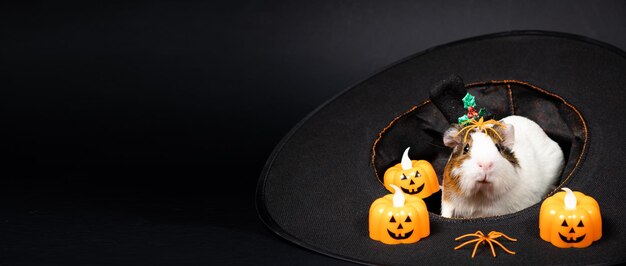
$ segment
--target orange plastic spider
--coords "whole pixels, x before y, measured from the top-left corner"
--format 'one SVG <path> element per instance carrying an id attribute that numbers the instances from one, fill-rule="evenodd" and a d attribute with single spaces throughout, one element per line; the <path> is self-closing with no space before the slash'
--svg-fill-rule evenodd
<path id="1" fill-rule="evenodd" d="M 498 245 L 508 253 L 514 255 L 516 252 L 511 251 L 506 248 L 499 242 L 495 239 L 502 236 L 511 241 L 517 241 L 517 239 L 513 239 L 502 233 L 495 231 L 491 231 L 486 237 L 481 231 L 477 231 L 472 234 L 466 234 L 459 237 L 455 238 L 456 241 L 469 236 L 474 236 L 478 238 L 476 239 L 470 240 L 454 248 L 456 250 L 466 245 L 471 243 L 476 242 L 472 255 L 473 259 L 477 249 L 477 248 L 481 242 L 484 246 L 485 242 L 490 245 L 493 257 L 497 257 L 492 243 L 496 243 Z"/>
<path id="2" fill-rule="evenodd" d="M 473 129 L 477 129 L 484 132 L 486 135 L 488 131 L 489 131 L 493 132 L 501 141 L 503 140 L 499 133 L 491 126 L 488 125 L 493 125 L 493 126 L 497 125 L 504 128 L 506 127 L 501 123 L 497 121 L 492 119 L 485 121 L 484 120 L 482 116 L 477 122 L 475 119 L 471 119 L 469 122 L 470 125 L 468 125 L 459 130 L 455 137 L 459 135 L 463 132 L 465 131 L 464 140 L 462 141 L 467 142 L 467 138 L 469 134 Z"/>

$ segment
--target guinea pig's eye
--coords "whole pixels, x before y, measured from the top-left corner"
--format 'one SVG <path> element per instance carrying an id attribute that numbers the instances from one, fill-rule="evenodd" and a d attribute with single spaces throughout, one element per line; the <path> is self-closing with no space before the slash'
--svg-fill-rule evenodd
<path id="1" fill-rule="evenodd" d="M 466 144 L 463 150 L 463 154 L 467 154 L 465 153 L 469 152 L 470 147 L 469 144 Z"/>
<path id="2" fill-rule="evenodd" d="M 497 148 L 498 152 L 501 152 L 501 146 L 499 144 L 495 144 L 496 148 Z"/>

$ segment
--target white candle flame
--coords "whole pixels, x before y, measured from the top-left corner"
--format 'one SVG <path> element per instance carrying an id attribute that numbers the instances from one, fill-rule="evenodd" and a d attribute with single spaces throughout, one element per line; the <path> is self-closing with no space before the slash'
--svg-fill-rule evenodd
<path id="1" fill-rule="evenodd" d="M 408 150 L 409 152 L 410 147 L 407 147 L 404 152 L 402 158 L 401 163 L 403 170 L 408 170 L 412 168 L 412 163 L 408 155 Z"/>
<path id="2" fill-rule="evenodd" d="M 404 194 L 400 188 L 395 185 L 391 184 L 389 185 L 394 188 L 394 190 L 393 203 L 394 207 L 403 207 L 405 202 L 405 198 Z"/>
<path id="3" fill-rule="evenodd" d="M 566 194 L 564 198 L 565 209 L 572 210 L 572 209 L 576 209 L 577 201 L 577 200 L 573 192 L 569 188 L 565 187 L 563 187 L 562 190 L 566 191 Z"/>

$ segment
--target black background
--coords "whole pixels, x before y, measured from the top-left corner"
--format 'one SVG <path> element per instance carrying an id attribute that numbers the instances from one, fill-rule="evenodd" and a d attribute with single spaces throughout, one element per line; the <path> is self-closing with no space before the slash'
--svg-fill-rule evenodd
<path id="1" fill-rule="evenodd" d="M 626 50 L 626 3 L 622 1 L 402 1 L 312 1 L 308 3 L 261 1 L 168 1 L 83 3 L 45 2 L 0 5 L 0 128 L 3 157 L 0 187 L 0 264 L 93 264 L 294 265 L 350 264 L 297 246 L 273 234 L 258 218 L 255 208 L 255 190 L 262 168 L 274 147 L 293 126 L 328 99 L 387 66 L 410 55 L 438 45 L 478 35 L 515 30 L 547 30 L 583 35 Z"/>

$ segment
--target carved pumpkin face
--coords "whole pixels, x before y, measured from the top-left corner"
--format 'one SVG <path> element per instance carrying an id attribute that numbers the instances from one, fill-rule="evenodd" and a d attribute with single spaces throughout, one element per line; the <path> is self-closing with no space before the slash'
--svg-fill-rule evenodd
<path id="1" fill-rule="evenodd" d="M 390 185 L 397 190 L 394 194 L 389 194 L 373 202 L 370 208 L 369 217 L 369 228 L 370 238 L 380 241 L 387 244 L 413 243 L 429 235 L 430 229 L 428 211 L 423 200 L 419 197 L 405 194 L 396 185 Z"/>
<path id="2" fill-rule="evenodd" d="M 396 240 L 400 240 L 409 239 L 412 235 L 415 229 L 415 222 L 414 224 L 411 218 L 411 215 L 416 215 L 406 212 L 402 211 L 398 211 L 394 213 L 392 212 L 388 213 L 390 217 L 388 223 L 386 223 L 387 231 L 388 235 L 392 238 Z"/>
<path id="3" fill-rule="evenodd" d="M 554 219 L 556 223 L 560 220 L 564 221 L 560 224 L 560 228 L 557 232 L 558 236 L 564 243 L 571 244 L 579 244 L 582 246 L 588 246 L 592 243 L 591 238 L 587 238 L 587 230 L 584 225 L 584 220 L 588 220 L 588 216 L 584 215 L 584 212 L 582 215 L 574 213 L 570 213 L 566 218 L 563 214 L 558 219 Z"/>
<path id="4" fill-rule="evenodd" d="M 594 199 L 579 192 L 573 192 L 567 188 L 563 188 L 564 192 L 560 192 L 544 200 L 541 207 L 539 225 L 541 238 L 560 248 L 568 248 L 572 247 L 581 248 L 591 245 L 593 241 L 600 240 L 602 233 L 602 223 L 598 204 Z"/>
<path id="5" fill-rule="evenodd" d="M 390 185 L 393 184 L 399 187 L 406 194 L 419 196 L 421 198 L 425 198 L 440 190 L 438 178 L 432 166 L 428 161 L 422 160 L 410 160 L 408 156 L 409 147 L 407 148 L 403 155 L 401 163 L 397 164 L 386 171 L 384 175 L 384 185 L 389 191 L 394 192 Z"/>

